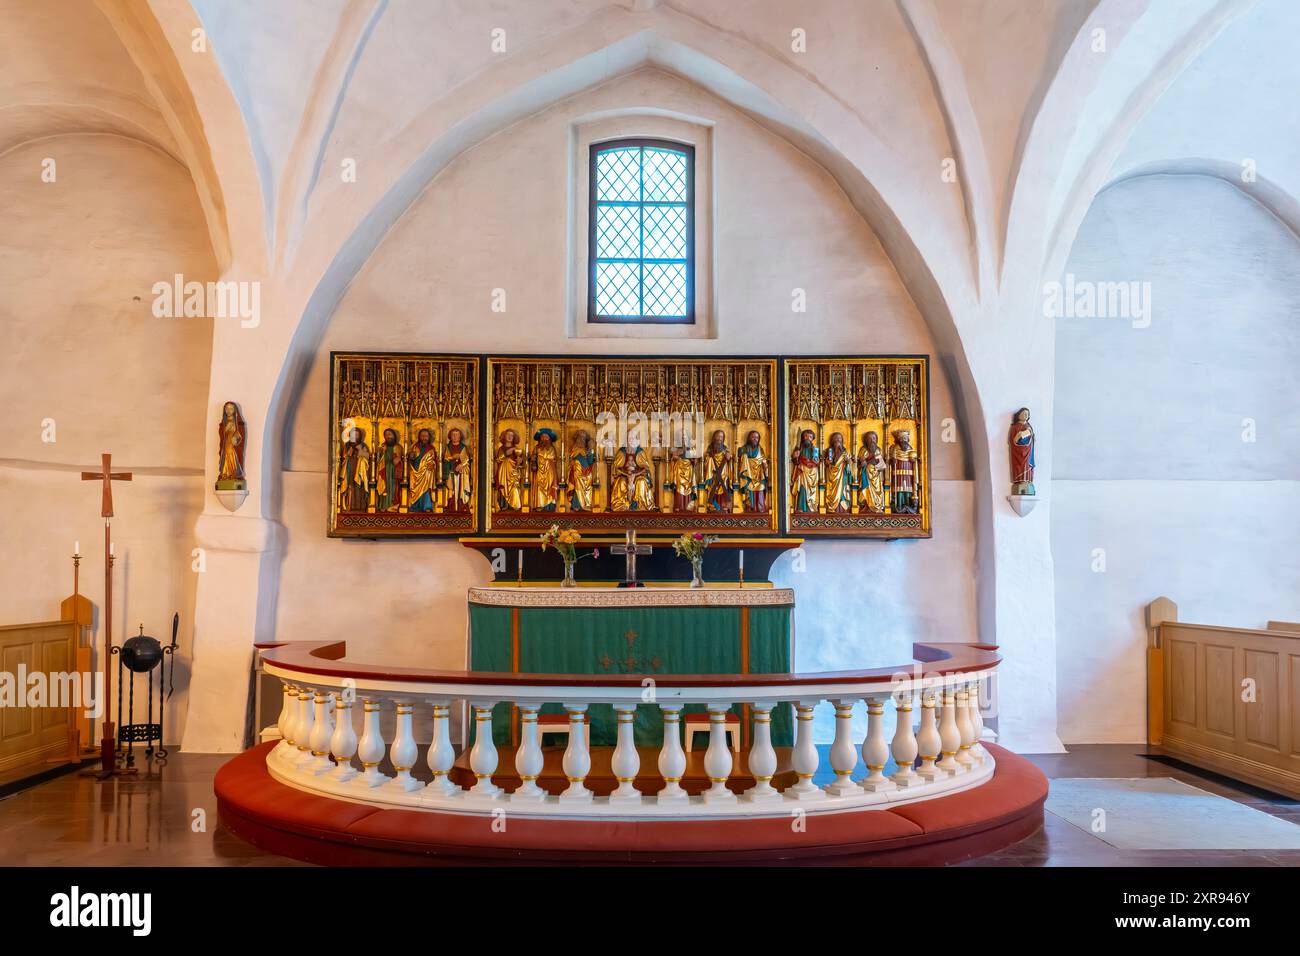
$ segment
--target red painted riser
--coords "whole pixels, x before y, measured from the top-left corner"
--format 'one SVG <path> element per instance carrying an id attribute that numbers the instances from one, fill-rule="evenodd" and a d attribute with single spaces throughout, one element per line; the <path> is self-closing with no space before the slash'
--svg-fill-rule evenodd
<path id="1" fill-rule="evenodd" d="M 807 816 L 805 832 L 795 833 L 789 816 L 770 819 L 713 821 L 564 821 L 508 818 L 506 833 L 492 832 L 492 818 L 400 809 L 379 809 L 308 794 L 280 784 L 266 771 L 265 754 L 275 743 L 266 743 L 235 757 L 218 771 L 214 784 L 221 822 L 236 835 L 265 850 L 304 861 L 328 865 L 540 865 L 562 863 L 715 865 L 719 864 L 942 865 L 974 858 L 1022 840 L 1041 827 L 1048 780 L 1028 761 L 994 745 L 986 745 L 998 761 L 994 777 L 985 785 L 957 794 L 893 808 Z"/>

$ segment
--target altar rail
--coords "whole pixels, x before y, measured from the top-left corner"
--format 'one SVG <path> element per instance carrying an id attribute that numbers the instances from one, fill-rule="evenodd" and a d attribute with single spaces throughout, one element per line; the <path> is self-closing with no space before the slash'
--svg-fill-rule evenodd
<path id="1" fill-rule="evenodd" d="M 672 819 L 788 815 L 795 805 L 810 813 L 861 809 L 923 800 L 982 784 L 993 776 L 994 758 L 982 745 L 981 691 L 1001 660 L 991 645 L 915 644 L 916 664 L 859 671 L 776 674 L 655 675 L 525 674 L 386 668 L 344 661 L 344 642 L 296 642 L 259 645 L 265 672 L 283 682 L 283 704 L 278 725 L 283 738 L 267 755 L 267 768 L 276 779 L 298 789 L 353 802 L 467 814 L 509 813 L 574 818 Z M 617 744 L 610 759 L 617 787 L 608 797 L 594 795 L 585 784 L 593 763 L 583 726 L 589 705 L 610 704 L 618 718 Z M 548 795 L 537 783 L 544 761 L 538 717 L 543 704 L 559 703 L 567 713 L 569 733 L 562 765 L 568 787 L 558 796 Z M 651 796 L 635 788 L 642 762 L 633 740 L 632 716 L 639 703 L 658 705 L 666 730 L 656 764 L 661 788 Z M 680 786 L 687 766 L 680 730 L 683 707 L 701 704 L 709 716 L 709 744 L 703 760 L 709 787 L 692 797 Z M 522 737 L 513 762 L 520 783 L 510 794 L 492 780 L 501 762 L 491 731 L 492 707 L 503 700 L 519 709 Z M 736 766 L 726 740 L 728 713 L 735 704 L 749 705 L 753 725 L 746 767 L 755 784 L 740 795 L 726 786 Z M 770 738 L 770 711 L 784 701 L 795 706 L 797 731 L 789 762 L 794 782 L 782 789 L 775 786 L 779 760 Z M 457 756 L 450 737 L 452 706 L 463 701 L 478 728 L 468 759 L 475 783 L 463 788 L 451 778 Z M 823 787 L 813 783 L 821 761 L 812 736 L 813 708 L 826 699 L 835 705 L 836 731 L 829 757 L 835 780 Z M 412 724 L 417 707 L 433 717 L 433 737 L 425 758 L 433 781 L 427 784 L 412 776 L 419 755 Z M 853 706 L 865 700 L 869 726 L 860 750 L 867 774 L 852 780 L 859 750 L 850 737 Z M 396 733 L 387 742 L 380 731 L 380 711 L 394 709 Z M 365 712 L 359 739 L 350 712 L 358 700 Z M 896 712 L 892 739 L 885 734 L 886 705 Z M 920 700 L 920 726 L 912 725 L 913 704 Z M 395 774 L 380 771 L 387 755 Z M 884 775 L 891 756 L 897 769 Z"/>

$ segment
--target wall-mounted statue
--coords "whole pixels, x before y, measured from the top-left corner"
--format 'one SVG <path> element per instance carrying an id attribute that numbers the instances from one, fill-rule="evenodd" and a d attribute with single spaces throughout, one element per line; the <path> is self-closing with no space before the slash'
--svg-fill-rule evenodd
<path id="1" fill-rule="evenodd" d="M 916 473 L 917 453 L 910 443 L 910 432 L 904 428 L 894 432 L 894 443 L 891 447 L 889 457 L 889 468 L 892 504 L 892 511 L 897 514 L 916 514 L 919 506 L 916 497 Z"/>
<path id="2" fill-rule="evenodd" d="M 1028 409 L 1022 407 L 1014 414 L 1008 437 L 1012 486 L 1011 495 L 1035 495 L 1034 476 L 1034 452 L 1035 438 L 1033 429 L 1029 422 L 1030 414 Z"/>
<path id="3" fill-rule="evenodd" d="M 218 461 L 219 467 L 216 485 L 216 490 L 246 490 L 244 465 L 246 444 L 246 426 L 236 402 L 224 402 L 222 417 L 218 430 Z"/>

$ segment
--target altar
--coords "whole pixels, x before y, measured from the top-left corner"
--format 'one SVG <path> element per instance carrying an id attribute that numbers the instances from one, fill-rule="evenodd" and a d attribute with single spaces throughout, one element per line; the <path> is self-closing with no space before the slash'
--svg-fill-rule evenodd
<path id="1" fill-rule="evenodd" d="M 793 590 L 766 585 L 742 587 L 731 583 L 694 589 L 671 583 L 637 588 L 526 586 L 495 585 L 469 588 L 469 669 L 518 673 L 642 674 L 653 680 L 654 675 L 710 673 L 734 674 L 787 673 L 793 665 Z M 638 746 L 661 746 L 663 723 L 657 707 L 648 702 L 637 709 L 634 737 Z M 617 732 L 612 707 L 594 703 L 589 710 L 591 746 L 613 746 Z M 494 740 L 499 746 L 518 745 L 519 724 L 509 704 L 498 704 L 494 712 Z M 776 746 L 792 745 L 792 717 L 788 705 L 780 705 L 772 714 L 772 739 Z M 741 719 L 742 747 L 748 747 L 749 722 L 743 706 L 732 708 Z M 558 704 L 545 707 L 541 713 L 564 713 Z"/>

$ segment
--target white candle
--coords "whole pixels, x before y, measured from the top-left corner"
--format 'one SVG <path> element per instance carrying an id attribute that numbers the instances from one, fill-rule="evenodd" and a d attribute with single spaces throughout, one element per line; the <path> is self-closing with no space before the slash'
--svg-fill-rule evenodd
<path id="1" fill-rule="evenodd" d="M 744 566 L 744 552 L 743 548 L 739 550 L 739 569 L 743 574 Z"/>
<path id="2" fill-rule="evenodd" d="M 113 543 L 110 543 L 109 552 L 110 557 L 114 556 L 114 552 L 115 546 Z"/>
<path id="3" fill-rule="evenodd" d="M 80 550 L 79 541 L 74 541 L 74 554 L 79 554 Z"/>
<path id="4" fill-rule="evenodd" d="M 523 570 L 522 565 L 523 563 L 524 549 L 520 548 L 518 551 L 518 571 L 521 578 Z"/>

